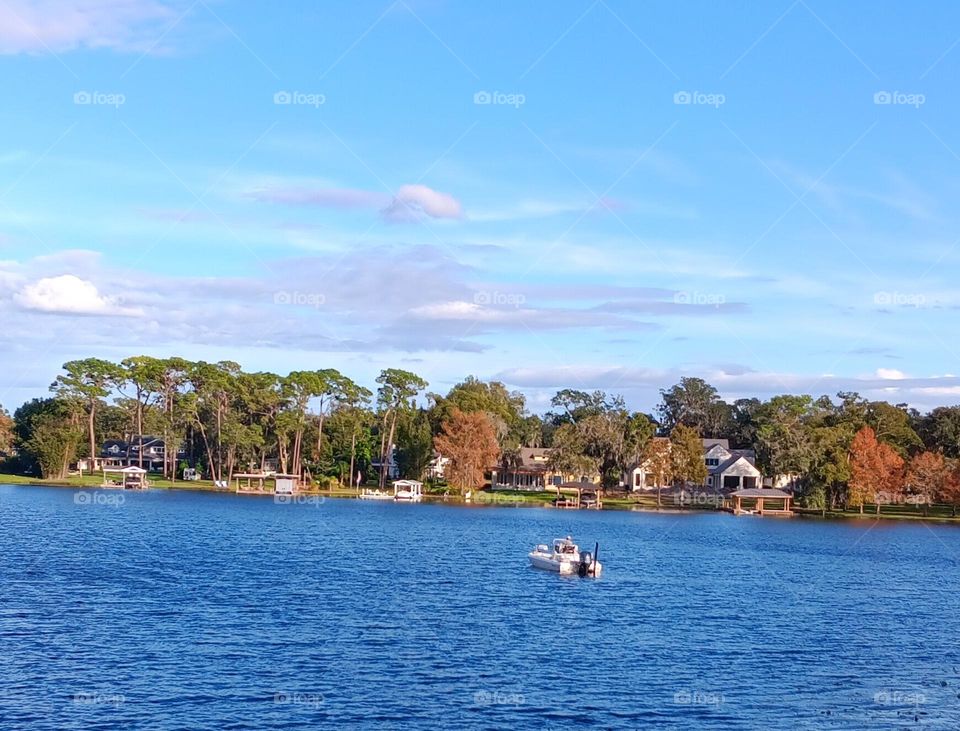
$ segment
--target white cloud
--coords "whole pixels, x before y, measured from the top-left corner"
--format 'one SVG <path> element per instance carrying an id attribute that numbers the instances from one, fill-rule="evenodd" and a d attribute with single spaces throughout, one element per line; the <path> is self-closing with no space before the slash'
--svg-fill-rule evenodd
<path id="1" fill-rule="evenodd" d="M 452 195 L 434 190 L 422 184 L 406 184 L 399 188 L 392 202 L 383 212 L 385 219 L 393 221 L 405 221 L 418 219 L 421 214 L 434 218 L 460 219 L 463 215 L 462 204 Z"/>
<path id="2" fill-rule="evenodd" d="M 885 368 L 878 368 L 876 371 L 877 378 L 889 380 L 901 380 L 908 377 L 901 370 Z"/>
<path id="3" fill-rule="evenodd" d="M 153 48 L 166 27 L 173 23 L 179 15 L 169 3 L 156 0 L 6 0 L 0 3 L 0 54 L 63 52 L 84 48 L 109 48 L 122 51 L 144 52 Z"/>
<path id="4" fill-rule="evenodd" d="M 115 297 L 101 295 L 94 283 L 69 274 L 39 279 L 33 283 L 25 285 L 19 292 L 14 295 L 14 299 L 22 308 L 47 313 L 119 316 L 136 316 L 142 314 L 140 310 L 122 307 Z"/>

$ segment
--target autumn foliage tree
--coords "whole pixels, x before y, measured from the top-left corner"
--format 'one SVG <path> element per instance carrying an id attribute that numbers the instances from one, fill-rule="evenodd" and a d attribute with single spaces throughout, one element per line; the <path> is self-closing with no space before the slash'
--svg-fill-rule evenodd
<path id="1" fill-rule="evenodd" d="M 945 503 L 951 506 L 953 518 L 957 516 L 957 512 L 960 507 L 960 462 L 952 460 L 947 463 L 945 476 L 939 488 L 936 498 L 939 502 Z"/>
<path id="2" fill-rule="evenodd" d="M 911 459 L 906 468 L 904 482 L 907 489 L 918 500 L 922 499 L 925 509 L 931 500 L 938 499 L 944 494 L 946 484 L 951 476 L 951 466 L 946 462 L 941 454 L 936 452 L 925 451 L 917 454 Z"/>
<path id="3" fill-rule="evenodd" d="M 488 415 L 483 412 L 465 413 L 454 407 L 447 419 L 442 423 L 441 432 L 434 439 L 435 449 L 442 455 L 450 459 L 448 474 L 450 482 L 461 489 L 478 489 L 484 484 L 486 471 L 498 462 L 500 452 L 495 429 Z"/>
<path id="4" fill-rule="evenodd" d="M 880 507 L 879 498 L 882 492 L 888 496 L 899 493 L 902 488 L 904 461 L 896 451 L 888 444 L 878 441 L 872 428 L 865 426 L 858 431 L 851 442 L 850 453 L 850 479 L 848 489 L 848 503 L 857 506 L 862 514 L 865 502 L 875 502 L 878 514 Z"/>

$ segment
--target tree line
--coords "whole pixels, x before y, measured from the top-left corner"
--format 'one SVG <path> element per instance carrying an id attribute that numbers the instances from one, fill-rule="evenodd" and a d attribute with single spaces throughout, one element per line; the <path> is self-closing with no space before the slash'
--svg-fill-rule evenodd
<path id="1" fill-rule="evenodd" d="M 229 480 L 236 472 L 261 471 L 268 465 L 322 485 L 356 485 L 356 476 L 385 485 L 392 458 L 401 477 L 423 478 L 436 451 L 452 460 L 446 477 L 457 488 L 479 488 L 494 464 L 506 470 L 519 466 L 522 447 L 551 447 L 550 466 L 558 472 L 599 476 L 605 487 L 619 486 L 625 471 L 642 462 L 659 485 L 701 484 L 706 476 L 700 437 L 727 438 L 732 448 L 753 449 L 764 476 L 786 476 L 801 503 L 814 507 L 862 506 L 880 501 L 925 497 L 956 505 L 960 499 L 960 406 L 943 406 L 923 414 L 905 405 L 869 400 L 849 391 L 830 396 L 789 395 L 723 401 L 715 388 L 700 378 L 686 378 L 661 392 L 661 400 L 652 413 L 632 412 L 619 395 L 570 389 L 557 391 L 546 414 L 530 414 L 523 395 L 497 382 L 468 377 L 443 395 L 428 391 L 429 383 L 413 372 L 390 368 L 379 373 L 374 392 L 334 369 L 295 371 L 283 376 L 266 372 L 246 372 L 236 363 L 136 356 L 117 363 L 95 358 L 69 361 L 53 382 L 50 396 L 26 402 L 10 417 L 0 409 L 0 451 L 8 455 L 6 469 L 60 479 L 78 459 L 99 455 L 105 439 L 132 440 L 139 435 L 155 435 L 174 448 L 166 449 L 162 470 L 165 477 L 176 480 L 189 463 L 210 479 Z"/>

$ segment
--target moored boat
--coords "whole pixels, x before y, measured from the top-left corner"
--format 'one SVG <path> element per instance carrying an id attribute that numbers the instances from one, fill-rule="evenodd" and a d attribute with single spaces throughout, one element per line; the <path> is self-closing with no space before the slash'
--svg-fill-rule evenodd
<path id="1" fill-rule="evenodd" d="M 573 540 L 570 535 L 565 538 L 555 539 L 552 548 L 545 544 L 540 544 L 528 555 L 532 566 L 538 569 L 550 571 L 565 575 L 574 575 L 596 577 L 600 576 L 602 569 L 602 564 L 597 560 L 598 544 L 593 553 L 580 551 L 579 547 Z"/>
<path id="2" fill-rule="evenodd" d="M 378 490 L 364 489 L 358 497 L 364 500 L 394 500 L 394 495 L 389 492 Z"/>

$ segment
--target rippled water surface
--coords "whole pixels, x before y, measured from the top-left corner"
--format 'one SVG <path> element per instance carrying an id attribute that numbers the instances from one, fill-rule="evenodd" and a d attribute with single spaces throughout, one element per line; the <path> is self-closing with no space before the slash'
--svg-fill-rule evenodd
<path id="1" fill-rule="evenodd" d="M 952 526 L 737 518 L 724 514 L 663 514 L 407 505 L 329 499 L 322 504 L 277 505 L 269 498 L 156 491 L 141 494 L 4 486 L 0 488 L 0 729 L 291 729 L 327 727 L 470 728 L 648 728 L 761 729 L 960 728 L 960 530 Z M 598 540 L 606 574 L 597 581 L 563 578 L 529 569 L 526 554 L 534 544 L 571 532 L 585 546 Z"/>

